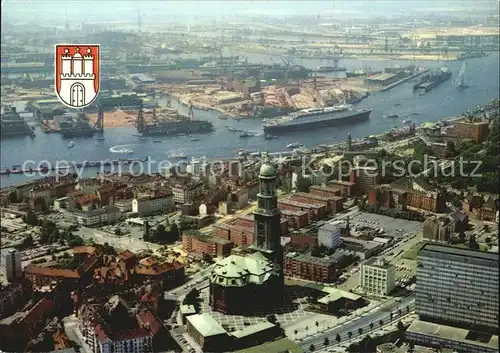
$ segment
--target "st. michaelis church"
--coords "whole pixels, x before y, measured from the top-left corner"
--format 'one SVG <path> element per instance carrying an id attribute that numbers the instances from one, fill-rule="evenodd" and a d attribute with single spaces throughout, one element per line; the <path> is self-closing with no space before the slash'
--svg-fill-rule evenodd
<path id="1" fill-rule="evenodd" d="M 210 288 L 210 303 L 213 309 L 228 314 L 248 314 L 264 312 L 283 305 L 284 291 L 283 252 L 281 244 L 280 223 L 280 213 L 276 191 L 276 179 L 277 173 L 275 168 L 267 161 L 261 166 L 259 175 L 260 185 L 257 203 L 257 208 L 254 214 L 254 243 L 250 248 L 252 254 L 245 256 L 232 255 L 217 262 L 212 273 Z"/>

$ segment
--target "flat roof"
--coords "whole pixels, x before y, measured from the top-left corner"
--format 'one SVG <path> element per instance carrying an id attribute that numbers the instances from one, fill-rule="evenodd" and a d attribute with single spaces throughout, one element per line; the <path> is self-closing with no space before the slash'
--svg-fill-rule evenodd
<path id="1" fill-rule="evenodd" d="M 204 313 L 202 314 L 192 315 L 188 317 L 187 316 L 187 320 L 202 336 L 206 337 L 218 335 L 226 334 L 226 330 L 208 313 Z"/>
<path id="2" fill-rule="evenodd" d="M 327 287 L 323 287 L 323 291 L 328 293 L 327 295 L 318 300 L 318 302 L 323 304 L 327 304 L 331 302 L 334 302 L 342 298 L 346 298 L 350 300 L 357 300 L 361 298 L 361 296 L 345 291 L 335 288 Z"/>
<path id="3" fill-rule="evenodd" d="M 394 267 L 395 266 L 391 264 L 383 259 L 379 257 L 374 257 L 369 259 L 362 265 L 366 266 L 375 267 L 382 269 L 388 269 L 392 267 Z"/>
<path id="4" fill-rule="evenodd" d="M 242 338 L 271 328 L 277 326 L 267 321 L 263 321 L 265 322 L 258 323 L 253 325 L 247 326 L 242 329 L 230 333 L 230 335 L 235 337 L 238 338 Z"/>
<path id="5" fill-rule="evenodd" d="M 271 342 L 267 342 L 263 344 L 245 349 L 237 351 L 236 353 L 280 353 L 286 352 L 293 353 L 304 353 L 304 351 L 294 342 L 287 338 L 282 339 Z"/>
<path id="6" fill-rule="evenodd" d="M 420 335 L 431 336 L 440 338 L 469 344 L 492 349 L 498 349 L 498 335 L 492 335 L 489 341 L 485 342 L 470 340 L 466 338 L 469 334 L 468 330 L 463 329 L 450 326 L 442 325 L 419 320 L 415 320 L 407 330 L 407 333 L 422 334 Z"/>
<path id="7" fill-rule="evenodd" d="M 499 257 L 498 259 L 498 254 L 489 252 L 485 252 L 477 250 L 466 249 L 447 245 L 443 245 L 430 243 L 427 243 L 421 248 L 420 252 L 426 251 L 431 252 L 439 253 L 443 253 L 462 256 L 470 258 L 474 258 L 486 260 L 495 261 L 498 263 Z"/>

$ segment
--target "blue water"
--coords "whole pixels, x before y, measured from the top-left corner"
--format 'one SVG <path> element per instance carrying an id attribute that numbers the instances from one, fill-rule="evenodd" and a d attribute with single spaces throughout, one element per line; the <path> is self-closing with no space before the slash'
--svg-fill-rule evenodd
<path id="1" fill-rule="evenodd" d="M 450 62 L 446 64 L 453 73 L 452 79 L 442 84 L 424 96 L 415 95 L 412 90 L 413 81 L 409 81 L 386 92 L 376 92 L 358 104 L 358 108 L 373 108 L 369 121 L 355 124 L 294 133 L 282 136 L 275 140 L 265 141 L 262 134 L 261 121 L 257 119 L 236 121 L 218 119 L 218 113 L 210 111 L 195 111 L 196 118 L 213 121 L 216 131 L 210 134 L 175 137 L 171 136 L 153 137 L 161 142 L 153 143 L 152 139 L 140 139 L 134 136 L 135 128 L 122 128 L 106 129 L 104 134 L 105 140 L 75 138 L 75 148 L 67 148 L 68 140 L 63 140 L 59 134 L 45 134 L 38 130 L 35 138 L 1 139 L 1 167 L 8 168 L 17 164 L 21 164 L 26 160 L 54 162 L 64 160 L 76 162 L 149 156 L 156 161 L 167 159 L 172 153 L 183 153 L 189 156 L 215 158 L 234 156 L 236 150 L 242 148 L 254 151 L 259 149 L 274 152 L 286 150 L 286 144 L 299 141 L 309 147 L 343 141 L 350 132 L 354 138 L 387 131 L 396 125 L 401 126 L 405 116 L 417 111 L 419 115 L 409 117 L 418 124 L 427 121 L 435 121 L 441 118 L 459 115 L 463 112 L 478 105 L 487 103 L 498 96 L 499 88 L 499 53 L 494 53 L 488 57 L 468 60 L 466 81 L 471 87 L 464 91 L 458 91 L 453 84 L 453 79 L 460 71 L 461 62 Z M 350 69 L 370 67 L 375 71 L 388 67 L 408 65 L 409 61 L 391 61 L 344 59 L 339 64 Z M 247 130 L 260 132 L 259 136 L 243 139 L 239 139 L 239 134 L 227 131 L 226 125 Z M 3 175 L 0 180 L 2 187 L 21 182 L 29 178 L 23 175 Z M 293 62 L 313 69 L 320 65 L 329 65 L 327 60 L 297 59 Z M 134 150 L 133 154 L 113 153 L 111 147 L 122 146 Z M 269 62 L 269 56 L 249 55 L 249 62 Z M 420 62 L 418 66 L 436 68 L 443 64 L 436 62 Z M 382 116 L 392 114 L 400 114 L 400 119 L 387 119 Z M 97 169 L 88 169 L 84 175 L 93 175 Z M 198 137 L 201 141 L 190 141 Z"/>

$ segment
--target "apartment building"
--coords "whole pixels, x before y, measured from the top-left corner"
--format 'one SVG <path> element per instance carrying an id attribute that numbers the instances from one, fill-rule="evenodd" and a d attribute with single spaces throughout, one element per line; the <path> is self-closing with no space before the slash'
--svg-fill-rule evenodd
<path id="1" fill-rule="evenodd" d="M 284 267 L 284 272 L 286 276 L 294 277 L 312 281 L 328 283 L 332 282 L 337 278 L 338 272 L 336 265 L 337 264 L 337 260 L 333 258 L 321 258 L 308 255 L 293 253 L 289 253 L 285 256 Z"/>
<path id="2" fill-rule="evenodd" d="M 205 253 L 209 254 L 213 257 L 224 257 L 229 255 L 234 244 L 230 241 L 209 235 L 202 234 L 201 232 L 194 230 L 188 230 L 183 232 L 182 237 L 183 246 L 184 250 L 191 255 L 200 256 Z"/>
<path id="3" fill-rule="evenodd" d="M 144 215 L 156 213 L 167 213 L 173 210 L 174 206 L 174 195 L 162 195 L 160 196 L 149 197 L 137 198 L 132 200 L 132 212 L 137 213 L 140 215 Z"/>
<path id="4" fill-rule="evenodd" d="M 203 182 L 198 182 L 190 181 L 189 183 L 181 184 L 177 184 L 171 188 L 174 196 L 174 202 L 181 204 L 190 203 L 197 199 L 198 197 L 202 195 L 203 191 Z"/>
<path id="5" fill-rule="evenodd" d="M 418 259 L 416 295 L 416 310 L 421 320 L 481 331 L 487 331 L 498 332 L 499 312 L 499 261 L 498 254 L 435 244 L 426 244 L 421 248 Z"/>
<path id="6" fill-rule="evenodd" d="M 364 291 L 370 294 L 381 296 L 387 296 L 395 287 L 395 267 L 387 262 L 383 259 L 374 257 L 364 262 L 360 267 L 360 284 Z"/>
<path id="7" fill-rule="evenodd" d="M 463 139 L 471 139 L 478 143 L 485 141 L 488 136 L 490 132 L 489 127 L 489 121 L 472 121 L 465 119 L 464 120 L 456 121 L 454 123 L 454 128 L 451 134 L 458 138 Z"/>

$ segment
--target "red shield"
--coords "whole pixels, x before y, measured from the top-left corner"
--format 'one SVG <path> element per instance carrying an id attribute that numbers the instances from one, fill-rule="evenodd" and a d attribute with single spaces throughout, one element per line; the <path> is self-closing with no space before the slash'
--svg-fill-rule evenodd
<path id="1" fill-rule="evenodd" d="M 63 104 L 69 107 L 76 108 L 82 108 L 87 106 L 94 102 L 99 91 L 100 71 L 99 58 L 100 50 L 100 46 L 95 44 L 64 44 L 55 46 L 55 85 L 56 93 Z"/>

